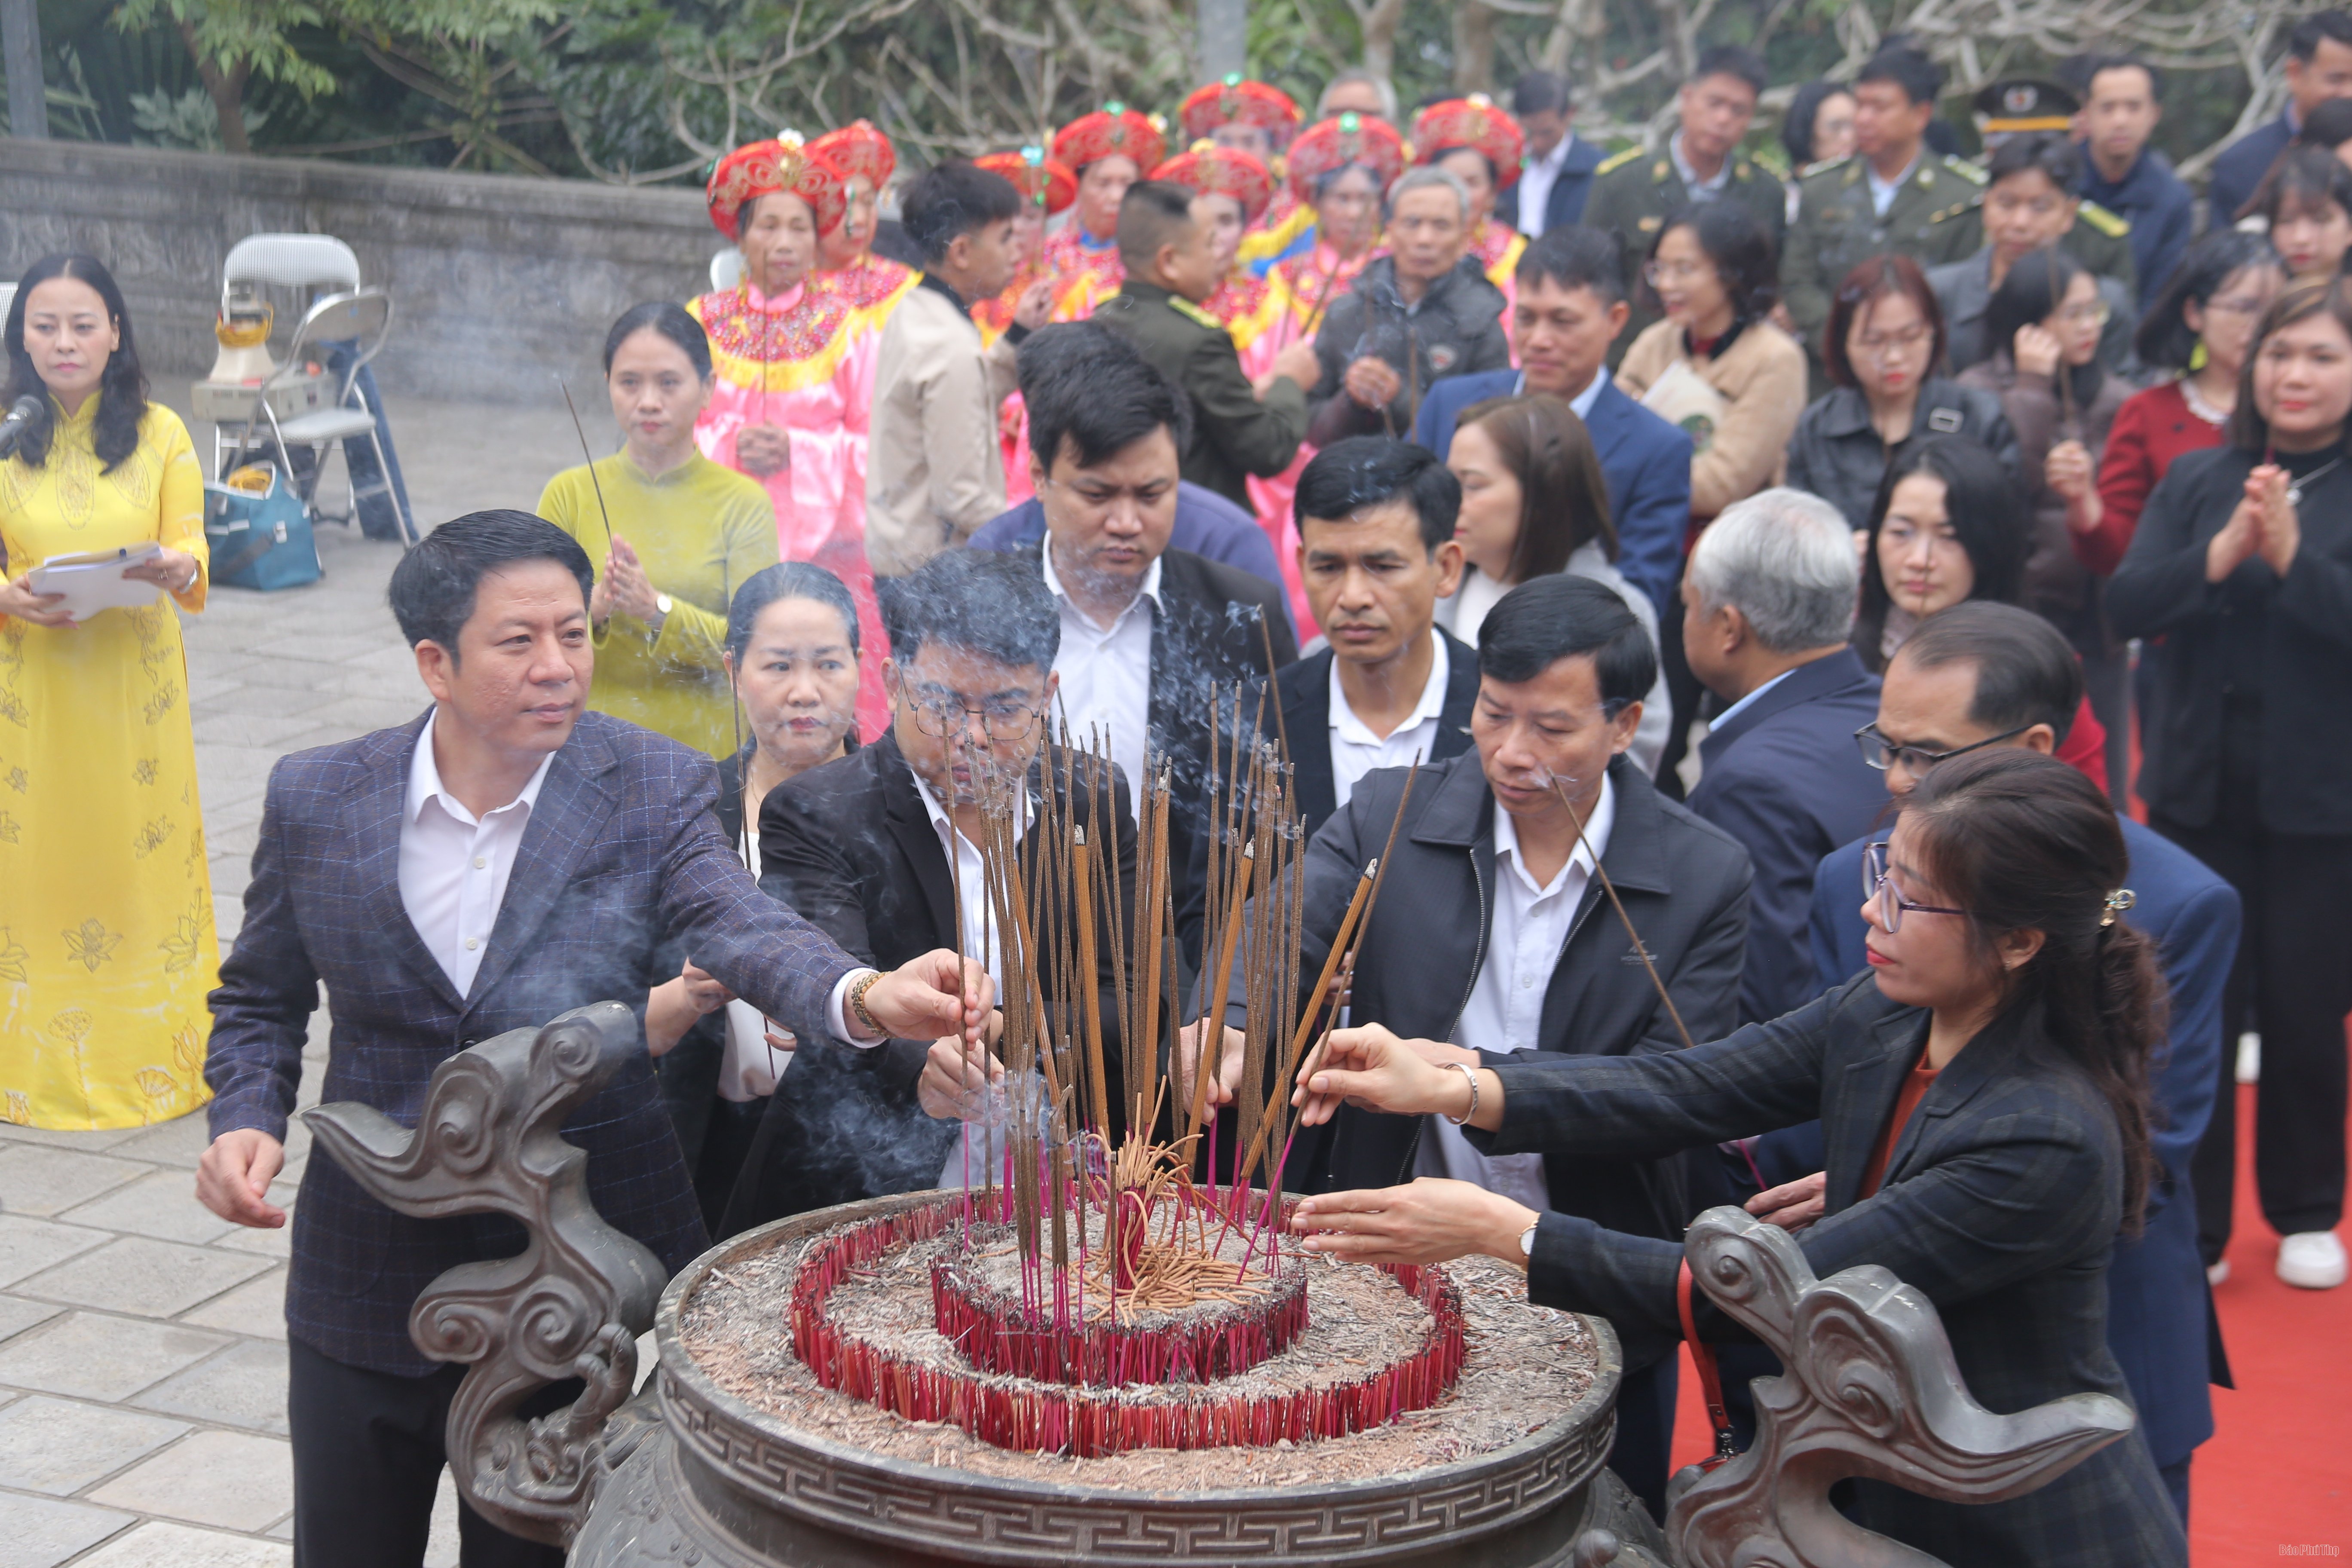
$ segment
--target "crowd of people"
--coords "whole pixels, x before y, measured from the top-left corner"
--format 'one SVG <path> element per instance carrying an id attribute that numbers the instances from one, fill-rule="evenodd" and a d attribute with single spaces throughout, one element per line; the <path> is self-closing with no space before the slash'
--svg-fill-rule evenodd
<path id="1" fill-rule="evenodd" d="M 1609 1315 L 1627 1350 L 1612 1468 L 1662 1513 L 1681 1337 L 1716 1347 L 1742 1434 L 1766 1352 L 1675 1286 L 1684 1226 L 1726 1203 L 1791 1229 L 1817 1271 L 1878 1262 L 1936 1302 L 1969 1387 L 1996 1410 L 2091 1390 L 2130 1398 L 2138 1432 L 2034 1496 L 1970 1508 L 1864 1486 L 1855 1516 L 1954 1563 L 2183 1563 L 2189 1465 L 2228 1367 L 2209 1313 L 2231 1232 L 2238 1036 L 2260 1032 L 2256 1185 L 2290 1285 L 2341 1285 L 2346 1098 L 2350 752 L 2333 705 L 2352 689 L 2352 16 L 2321 12 L 2291 34 L 2285 112 L 2217 162 L 2205 213 L 2155 149 L 2163 72 L 2112 55 L 1981 95 L 1984 163 L 1950 151 L 1940 67 L 1898 37 L 1844 81 L 1803 85 L 1779 130 L 1788 165 L 1755 149 L 1764 63 L 1734 46 L 1702 50 L 1663 143 L 1602 155 L 1556 76 L 1402 112 L 1385 80 L 1343 72 L 1314 108 L 1239 77 L 1202 87 L 1169 121 L 1113 103 L 1034 146 L 907 172 L 874 125 L 753 142 L 718 162 L 707 195 L 740 280 L 623 313 L 602 350 L 620 451 L 548 479 L 536 513 L 479 512 L 441 526 L 400 561 L 390 596 L 431 704 L 415 722 L 280 763 L 234 952 L 216 958 L 175 604 L 205 605 L 200 467 L 180 421 L 148 399 L 123 297 L 96 259 L 60 255 L 26 274 L 6 318 L 7 389 L 38 406 L 1 470 L 0 1116 L 45 1128 L 121 1127 L 212 1105 L 199 1195 L 225 1218 L 265 1226 L 319 985 L 335 997 L 326 1093 L 414 1119 L 431 1068 L 456 1047 L 607 997 L 638 1009 L 648 1050 L 574 1121 L 600 1209 L 676 1267 L 711 1237 L 827 1205 L 959 1181 L 963 1082 L 996 1026 L 977 778 L 1070 789 L 1067 744 L 1100 747 L 1115 781 L 1059 811 L 1110 814 L 1118 886 L 1131 894 L 1138 792 L 1167 780 L 1177 963 L 1199 984 L 1219 763 L 1246 722 L 1286 744 L 1309 853 L 1301 941 L 1319 963 L 1365 863 L 1402 824 L 1291 1172 L 1308 1248 L 1390 1261 L 1489 1252 L 1527 1267 L 1534 1300 Z M 302 1184 L 289 1293 L 299 1561 L 415 1563 L 455 1379 L 408 1342 L 406 1305 L 445 1267 L 499 1251 L 491 1226 L 394 1217 L 318 1161 Z M 25 574 L 67 551 L 144 546 L 154 605 L 78 621 Z M 542 1561 L 467 1516 L 488 1563 Z M 1230 1091 L 1244 1055 L 1181 1047 Z"/>

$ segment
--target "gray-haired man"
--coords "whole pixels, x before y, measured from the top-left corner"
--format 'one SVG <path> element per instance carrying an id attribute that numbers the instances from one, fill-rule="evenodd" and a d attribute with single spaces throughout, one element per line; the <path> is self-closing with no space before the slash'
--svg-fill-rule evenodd
<path id="1" fill-rule="evenodd" d="M 1822 855 L 1864 832 L 1885 805 L 1884 783 L 1863 761 L 1852 735 L 1875 717 L 1879 684 L 1847 645 L 1859 571 L 1850 527 L 1837 509 L 1818 496 L 1775 488 L 1727 509 L 1701 536 L 1689 556 L 1683 584 L 1685 654 L 1696 679 L 1730 706 L 1715 720 L 1699 752 L 1704 773 L 1689 808 L 1746 846 L 1754 865 L 1748 935 L 1739 1001 L 1742 1022 L 1777 1017 L 1814 994 L 1806 933 L 1815 869 Z"/>

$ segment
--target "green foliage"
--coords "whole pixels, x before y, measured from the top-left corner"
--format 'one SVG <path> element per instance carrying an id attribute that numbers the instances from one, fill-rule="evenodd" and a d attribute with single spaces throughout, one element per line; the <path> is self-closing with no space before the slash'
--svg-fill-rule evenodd
<path id="1" fill-rule="evenodd" d="M 220 123 L 215 106 L 206 90 L 199 85 L 175 96 L 162 90 L 129 95 L 137 142 L 142 145 L 200 151 L 222 150 Z M 248 139 L 268 121 L 268 111 L 246 105 L 240 110 Z"/>

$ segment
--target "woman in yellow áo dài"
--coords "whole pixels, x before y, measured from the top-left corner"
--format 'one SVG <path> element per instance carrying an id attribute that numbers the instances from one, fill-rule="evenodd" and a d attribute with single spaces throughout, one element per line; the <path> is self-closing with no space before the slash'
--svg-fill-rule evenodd
<path id="1" fill-rule="evenodd" d="M 6 405 L 30 395 L 41 407 L 13 456 L 0 463 L 0 537 L 8 581 L 0 585 L 0 1120 L 62 1131 L 132 1127 L 187 1114 L 210 1098 L 202 1078 L 217 957 L 180 626 L 163 593 L 193 614 L 204 608 L 207 584 L 201 469 L 184 424 L 168 409 L 150 404 L 121 295 L 104 268 L 85 255 L 43 258 L 26 274 L 5 321 Z M 34 593 L 23 578 L 51 557 L 148 546 L 159 551 L 123 574 L 158 591 L 152 605 L 100 610 L 77 622 L 61 596 Z"/>
<path id="2" fill-rule="evenodd" d="M 704 457 L 695 445 L 695 424 L 711 395 L 712 363 L 705 331 L 680 306 L 664 301 L 635 305 L 620 318 L 607 337 L 604 361 L 615 419 L 626 434 L 622 453 L 560 473 L 546 486 L 537 510 L 577 539 L 598 565 L 590 605 L 594 662 L 589 705 L 719 758 L 731 756 L 740 742 L 722 664 L 728 608 L 734 589 L 779 559 L 773 511 L 767 493 L 754 481 Z"/>
<path id="3" fill-rule="evenodd" d="M 688 307 L 709 335 L 715 374 L 710 401 L 697 423 L 697 440 L 706 457 L 761 481 L 774 505 L 780 558 L 824 564 L 849 587 L 858 605 L 865 676 L 859 721 L 866 737 L 877 736 L 890 718 L 880 683 L 880 661 L 888 652 L 864 542 L 866 470 L 878 334 L 871 313 L 812 279 L 819 239 L 843 222 L 847 198 L 840 172 L 789 134 L 737 149 L 715 169 L 707 194 L 714 226 L 740 246 L 745 263 L 741 285 L 699 297 Z"/>

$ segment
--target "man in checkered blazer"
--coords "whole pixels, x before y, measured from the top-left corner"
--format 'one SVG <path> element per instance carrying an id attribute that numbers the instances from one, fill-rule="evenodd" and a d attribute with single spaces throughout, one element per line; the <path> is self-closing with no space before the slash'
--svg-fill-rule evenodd
<path id="1" fill-rule="evenodd" d="M 985 976 L 965 995 L 952 953 L 932 952 L 887 975 L 860 965 L 789 909 L 763 896 L 709 816 L 718 783 L 710 758 L 586 708 L 595 642 L 659 632 L 610 609 L 578 544 L 538 517 L 507 511 L 473 514 L 441 527 L 401 561 L 390 597 L 435 706 L 412 723 L 287 757 L 273 769 L 239 936 L 212 997 L 210 1145 L 199 1169 L 199 1197 L 226 1219 L 266 1228 L 287 1219 L 267 1198 L 297 1094 L 309 1018 L 326 984 L 333 1018 L 323 1098 L 363 1102 L 413 1127 L 435 1067 L 459 1048 L 602 999 L 645 1008 L 658 946 L 672 938 L 719 983 L 824 1049 L 945 1036 L 986 1016 Z M 420 1289 L 450 1267 L 519 1252 L 522 1233 L 504 1217 L 407 1218 L 376 1203 L 330 1159 L 310 1163 L 299 1193 L 287 1300 L 297 1563 L 315 1568 L 414 1568 L 422 1561 L 457 1367 L 433 1363 L 409 1341 L 406 1317 Z M 565 1134 L 587 1151 L 590 1190 L 600 1213 L 677 1268 L 707 1244 L 695 1197 L 646 1058 L 637 1058 L 572 1119 Z M 505 1535 L 466 1509 L 459 1519 L 467 1563 L 559 1564 L 562 1552 Z"/>

